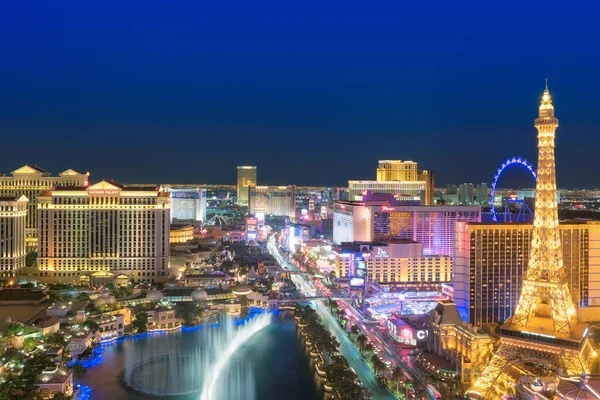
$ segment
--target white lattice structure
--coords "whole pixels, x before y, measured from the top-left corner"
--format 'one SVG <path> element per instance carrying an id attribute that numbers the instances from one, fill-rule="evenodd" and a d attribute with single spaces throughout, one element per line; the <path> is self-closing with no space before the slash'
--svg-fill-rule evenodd
<path id="1" fill-rule="evenodd" d="M 536 208 L 528 268 L 515 314 L 500 327 L 501 344 L 470 392 L 477 397 L 494 398 L 494 387 L 499 376 L 510 366 L 531 363 L 542 364 L 548 369 L 571 375 L 579 374 L 586 369 L 593 352 L 587 338 L 587 325 L 578 322 L 567 282 L 563 263 L 558 224 L 554 148 L 555 132 L 558 126 L 558 121 L 555 117 L 550 92 L 546 86 L 539 109 L 539 117 L 534 121 L 538 132 L 538 177 L 536 189 Z"/>

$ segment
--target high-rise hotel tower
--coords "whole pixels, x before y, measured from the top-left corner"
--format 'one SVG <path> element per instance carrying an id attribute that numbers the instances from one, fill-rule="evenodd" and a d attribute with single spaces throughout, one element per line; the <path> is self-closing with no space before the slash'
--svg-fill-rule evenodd
<path id="1" fill-rule="evenodd" d="M 24 195 L 12 197 L 0 197 L 0 277 L 5 278 L 11 278 L 17 276 L 20 270 L 25 267 L 26 252 L 25 233 L 27 209 L 28 200 Z"/>
<path id="2" fill-rule="evenodd" d="M 26 165 L 12 172 L 12 176 L 4 176 L 0 174 L 0 196 L 7 197 L 14 197 L 23 195 L 29 200 L 26 219 L 26 230 L 27 244 L 29 249 L 34 249 L 37 244 L 37 225 L 36 220 L 37 198 L 40 193 L 51 189 L 57 186 L 74 186 L 83 187 L 88 186 L 89 172 L 85 173 L 72 169 L 65 170 L 57 176 L 52 176 L 40 167 Z"/>
<path id="3" fill-rule="evenodd" d="M 157 187 L 125 187 L 112 182 L 103 181 L 87 188 L 79 187 L 59 187 L 41 194 L 38 198 L 38 221 L 39 233 L 38 264 L 40 280 L 48 282 L 59 281 L 63 282 L 101 284 L 116 278 L 150 282 L 162 281 L 168 278 L 169 247 L 170 195 L 166 192 L 159 191 Z"/>
<path id="4" fill-rule="evenodd" d="M 257 187 L 257 166 L 237 166 L 237 203 L 241 205 L 249 205 L 249 191 L 251 187 Z"/>

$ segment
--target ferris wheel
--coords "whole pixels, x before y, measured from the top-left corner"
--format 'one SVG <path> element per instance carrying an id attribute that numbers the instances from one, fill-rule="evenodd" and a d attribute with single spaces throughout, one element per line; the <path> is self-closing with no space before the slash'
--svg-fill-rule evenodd
<path id="1" fill-rule="evenodd" d="M 515 166 L 524 168 L 532 175 L 534 182 L 537 181 L 537 174 L 532 165 L 527 160 L 520 157 L 513 157 L 504 161 L 498 169 L 493 181 L 491 191 L 491 200 L 490 200 L 493 222 L 498 222 L 498 218 L 495 203 L 495 194 L 499 179 L 502 174 L 507 168 Z M 505 215 L 504 222 L 507 222 L 506 214 L 510 216 L 509 207 L 511 203 L 518 203 L 521 205 L 520 210 L 515 221 L 518 221 L 521 216 L 525 219 L 524 213 L 529 212 L 532 216 L 533 214 L 527 205 L 523 200 L 504 200 L 503 202 Z M 513 217 L 509 217 L 511 223 Z"/>

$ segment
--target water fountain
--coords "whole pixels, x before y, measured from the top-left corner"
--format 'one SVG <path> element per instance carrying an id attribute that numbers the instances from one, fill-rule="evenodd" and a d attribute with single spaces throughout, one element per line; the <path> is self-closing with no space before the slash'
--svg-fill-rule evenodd
<path id="1" fill-rule="evenodd" d="M 270 324 L 271 314 L 261 314 L 238 326 L 228 317 L 217 327 L 206 328 L 202 335 L 195 336 L 192 343 L 181 341 L 177 333 L 165 333 L 160 346 L 154 346 L 151 340 L 138 339 L 134 346 L 126 355 L 124 378 L 126 384 L 136 391 L 155 396 L 167 396 L 200 394 L 200 400 L 233 399 L 231 400 L 253 399 L 254 381 L 252 368 L 244 364 L 231 365 L 230 360 L 237 350 L 255 334 Z M 219 384 L 220 379 L 226 374 L 231 377 L 226 384 Z"/>

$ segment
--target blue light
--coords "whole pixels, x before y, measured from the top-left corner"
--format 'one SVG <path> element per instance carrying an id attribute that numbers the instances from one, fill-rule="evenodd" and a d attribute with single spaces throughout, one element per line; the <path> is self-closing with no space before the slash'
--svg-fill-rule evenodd
<path id="1" fill-rule="evenodd" d="M 508 166 L 515 165 L 520 165 L 526 168 L 532 175 L 535 181 L 537 181 L 537 176 L 535 171 L 532 165 L 527 162 L 528 161 L 519 157 L 513 157 L 512 159 L 508 159 L 503 163 L 501 167 L 498 171 L 497 175 L 494 176 L 494 180 L 492 184 L 491 197 L 490 203 L 492 207 L 492 214 L 493 222 L 498 222 L 497 215 L 494 202 L 495 198 L 495 193 L 498 181 L 502 173 Z"/>

